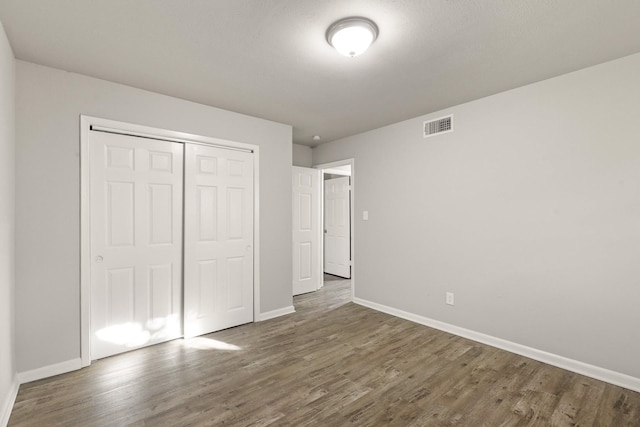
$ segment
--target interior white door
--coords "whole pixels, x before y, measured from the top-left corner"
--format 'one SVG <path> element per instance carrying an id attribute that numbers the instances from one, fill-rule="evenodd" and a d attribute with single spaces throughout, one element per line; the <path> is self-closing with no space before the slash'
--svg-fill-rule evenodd
<path id="1" fill-rule="evenodd" d="M 97 359 L 181 336 L 182 308 L 182 218 L 183 148 L 181 144 L 101 132 L 91 131 L 89 137 L 91 165 L 90 209 L 91 223 L 91 359 Z"/>
<path id="2" fill-rule="evenodd" d="M 184 331 L 185 337 L 200 335 L 253 321 L 253 174 L 254 169 L 252 153 L 198 145 L 187 144 L 185 148 L 185 209 L 184 274 Z"/>
<path id="3" fill-rule="evenodd" d="M 350 246 L 350 176 L 324 180 L 324 226 L 325 230 L 324 239 L 324 272 L 334 275 L 349 278 L 351 277 Z"/>
<path id="4" fill-rule="evenodd" d="M 293 208 L 293 231 L 292 235 L 293 241 L 293 295 L 297 295 L 315 291 L 321 287 L 322 281 L 322 272 L 319 246 L 321 241 L 320 211 L 321 207 L 321 196 L 319 187 L 322 172 L 320 170 L 294 166 L 292 170 Z"/>

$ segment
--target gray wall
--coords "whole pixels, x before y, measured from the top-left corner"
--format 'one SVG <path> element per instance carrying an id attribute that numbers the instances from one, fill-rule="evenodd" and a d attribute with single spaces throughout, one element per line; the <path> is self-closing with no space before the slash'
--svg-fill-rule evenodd
<path id="1" fill-rule="evenodd" d="M 15 375 L 14 346 L 14 227 L 14 191 L 15 185 L 14 162 L 14 146 L 15 74 L 15 60 L 3 27 L 0 22 L 0 425 L 5 415 L 5 410 L 11 410 L 8 406 L 16 379 Z"/>
<path id="2" fill-rule="evenodd" d="M 22 61 L 17 61 L 16 112 L 16 241 L 16 336 L 18 371 L 22 372 L 74 359 L 80 357 L 79 300 L 79 120 L 80 114 L 260 145 L 260 224 L 261 312 L 292 306 L 291 205 L 291 182 L 292 130 L 290 126 L 259 119 Z"/>
<path id="3" fill-rule="evenodd" d="M 464 104 L 452 108 L 313 148 L 314 165 L 355 157 L 355 257 L 356 297 L 640 378 L 640 308 L 640 53 L 625 58 Z M 422 121 L 454 112 L 454 132 L 423 140 Z M 456 306 L 445 306 L 445 291 L 455 292 Z M 369 210 L 369 221 L 362 221 L 362 210 Z"/>
<path id="4" fill-rule="evenodd" d="M 292 151 L 292 162 L 293 166 L 308 167 L 312 167 L 312 150 L 310 147 L 298 144 L 293 144 Z"/>

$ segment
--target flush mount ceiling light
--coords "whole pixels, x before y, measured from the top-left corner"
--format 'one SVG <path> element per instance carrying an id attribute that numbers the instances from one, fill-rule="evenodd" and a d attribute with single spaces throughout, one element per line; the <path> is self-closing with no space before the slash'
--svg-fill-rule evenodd
<path id="1" fill-rule="evenodd" d="M 332 24 L 328 29 L 326 34 L 327 42 L 343 55 L 353 57 L 361 54 L 375 41 L 378 35 L 378 27 L 374 22 L 366 18 L 360 17 L 348 17 L 340 20 Z"/>

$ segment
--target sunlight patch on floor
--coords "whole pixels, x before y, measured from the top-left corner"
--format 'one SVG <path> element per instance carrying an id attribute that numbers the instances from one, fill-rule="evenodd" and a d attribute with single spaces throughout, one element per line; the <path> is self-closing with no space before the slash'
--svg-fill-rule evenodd
<path id="1" fill-rule="evenodd" d="M 228 343 L 209 338 L 203 337 L 195 337 L 182 340 L 183 344 L 186 348 L 190 348 L 202 350 L 212 350 L 233 351 L 237 351 L 242 350 L 242 348 L 233 344 Z"/>
<path id="2" fill-rule="evenodd" d="M 113 344 L 130 348 L 140 347 L 152 341 L 158 342 L 168 338 L 180 335 L 180 322 L 176 314 L 165 317 L 150 319 L 145 325 L 135 322 L 128 322 L 120 324 L 108 326 L 97 331 L 96 336 L 99 340 Z"/>

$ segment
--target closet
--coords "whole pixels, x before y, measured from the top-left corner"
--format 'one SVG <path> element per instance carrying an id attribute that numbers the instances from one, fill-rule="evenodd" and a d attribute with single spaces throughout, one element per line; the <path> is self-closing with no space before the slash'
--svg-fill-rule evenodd
<path id="1" fill-rule="evenodd" d="M 204 334 L 253 321 L 254 155 L 250 150 L 150 137 L 94 128 L 88 132 L 90 231 L 90 320 L 91 360 L 185 336 L 189 337 Z"/>

